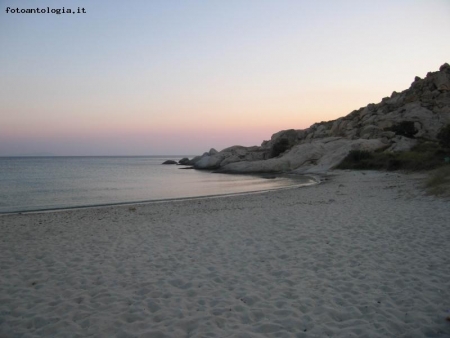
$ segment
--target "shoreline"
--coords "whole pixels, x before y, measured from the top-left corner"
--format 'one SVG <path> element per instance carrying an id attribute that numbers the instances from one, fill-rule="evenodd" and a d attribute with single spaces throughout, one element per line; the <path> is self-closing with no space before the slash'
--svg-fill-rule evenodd
<path id="1" fill-rule="evenodd" d="M 73 335 L 103 337 L 205 337 L 209 336 L 232 337 L 421 337 L 450 335 L 450 324 L 445 320 L 450 310 L 450 256 L 449 201 L 425 195 L 421 187 L 421 176 L 371 171 L 333 171 L 320 184 L 253 194 L 134 205 L 133 212 L 127 205 L 38 213 L 4 215 L 0 220 L 1 241 L 0 246 L 0 336 L 25 336 L 40 337 Z"/>
<path id="2" fill-rule="evenodd" d="M 212 198 L 229 197 L 242 195 L 262 193 L 279 190 L 299 188 L 300 187 L 305 187 L 321 183 L 321 176 L 314 174 L 278 174 L 273 178 L 290 176 L 288 177 L 294 180 L 299 179 L 302 177 L 307 177 L 316 182 L 314 183 L 310 183 L 292 184 L 292 185 L 269 189 L 256 190 L 243 192 L 229 193 L 186 197 L 172 198 L 148 200 L 113 203 L 90 205 L 73 206 L 57 208 L 40 209 L 16 211 L 6 211 L 4 212 L 0 211 L 0 217 L 7 215 L 39 213 L 47 213 L 82 209 L 101 208 L 119 206 L 131 206 L 155 203 L 175 202 L 179 201 Z M 260 177 L 266 178 L 257 174 L 245 174 L 227 173 L 227 175 L 244 175 Z"/>

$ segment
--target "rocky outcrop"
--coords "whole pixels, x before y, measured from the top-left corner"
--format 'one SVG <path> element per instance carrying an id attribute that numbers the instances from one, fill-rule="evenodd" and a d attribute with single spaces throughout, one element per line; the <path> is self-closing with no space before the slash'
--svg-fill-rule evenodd
<path id="1" fill-rule="evenodd" d="M 352 150 L 381 150 L 391 152 L 410 150 L 420 140 L 435 140 L 440 130 L 450 122 L 450 66 L 444 63 L 438 72 L 431 72 L 423 79 L 416 77 L 410 88 L 400 93 L 393 92 L 390 97 L 385 97 L 377 104 L 370 104 L 333 121 L 316 123 L 304 130 L 289 129 L 275 133 L 269 141 L 265 141 L 259 146 L 250 147 L 234 146 L 218 152 L 214 149 L 188 162 L 198 169 L 213 169 L 225 172 L 303 172 L 321 172 L 333 168 Z"/>
<path id="2" fill-rule="evenodd" d="M 173 160 L 167 160 L 162 163 L 164 165 L 170 165 L 177 164 L 177 162 Z"/>
<path id="3" fill-rule="evenodd" d="M 267 153 L 266 157 L 269 158 L 277 157 L 285 152 L 290 149 L 302 139 L 302 131 L 298 131 L 293 129 L 289 129 L 291 130 L 286 130 L 273 134 L 270 141 L 264 141 L 261 146 L 267 148 Z"/>
<path id="4" fill-rule="evenodd" d="M 194 163 L 194 167 L 198 169 L 216 169 L 228 164 L 235 162 L 244 161 L 253 161 L 266 159 L 265 158 L 266 151 L 257 146 L 251 147 L 233 146 L 216 153 L 212 152 L 203 155 L 198 161 Z"/>
<path id="5" fill-rule="evenodd" d="M 189 165 L 190 161 L 189 158 L 185 157 L 178 161 L 178 164 L 183 165 Z"/>
<path id="6" fill-rule="evenodd" d="M 304 143 L 296 145 L 287 153 L 283 156 L 266 160 L 252 161 L 244 161 L 227 164 L 220 168 L 219 172 L 242 173 L 258 173 L 281 172 L 312 173 L 325 172 L 340 163 L 350 150 L 364 150 L 371 151 L 387 146 L 380 139 L 364 140 L 366 139 L 351 140 L 343 138 L 330 137 L 325 138 L 309 143 Z"/>

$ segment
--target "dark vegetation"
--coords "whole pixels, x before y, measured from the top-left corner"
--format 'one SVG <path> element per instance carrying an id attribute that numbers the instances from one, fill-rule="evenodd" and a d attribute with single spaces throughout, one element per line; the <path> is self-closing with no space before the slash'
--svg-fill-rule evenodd
<path id="1" fill-rule="evenodd" d="M 427 192 L 434 195 L 445 195 L 450 196 L 450 165 L 448 164 L 435 170 L 433 170 L 426 183 Z"/>
<path id="2" fill-rule="evenodd" d="M 423 151 L 420 145 L 410 151 L 390 153 L 392 152 L 372 152 L 355 150 L 351 151 L 347 157 L 335 168 L 340 169 L 378 170 L 386 170 L 390 171 L 397 170 L 405 170 L 410 171 L 429 170 L 434 169 L 445 164 L 444 159 L 445 155 L 439 147 L 431 151 Z M 429 146 L 425 145 L 425 149 Z"/>
<path id="3" fill-rule="evenodd" d="M 285 138 L 281 139 L 273 146 L 272 151 L 270 157 L 276 157 L 290 148 L 290 144 L 288 139 L 283 139 Z"/>
<path id="4" fill-rule="evenodd" d="M 384 152 L 384 148 L 378 151 L 372 152 L 356 150 L 351 151 L 335 169 L 380 170 L 386 170 L 391 171 L 395 170 L 418 171 L 435 169 L 446 165 L 450 159 L 450 125 L 445 126 L 447 127 L 442 128 L 438 135 L 438 142 L 419 140 L 419 143 L 409 151 L 401 152 Z M 397 133 L 403 133 L 404 136 L 409 135 L 413 132 L 414 127 L 414 123 L 405 123 L 393 127 Z"/>
<path id="5" fill-rule="evenodd" d="M 450 149 L 450 124 L 446 125 L 448 126 L 443 127 L 440 131 L 437 136 L 437 138 L 441 146 L 441 147 L 445 148 Z"/>
<path id="6" fill-rule="evenodd" d="M 403 121 L 397 124 L 396 124 L 389 128 L 386 128 L 387 131 L 391 131 L 395 132 L 395 134 L 402 136 L 408 137 L 409 138 L 413 138 L 416 133 L 417 133 L 417 129 L 415 128 L 414 123 L 413 121 Z"/>
<path id="7" fill-rule="evenodd" d="M 384 170 L 391 171 L 395 170 L 414 171 L 429 171 L 429 178 L 425 185 L 429 194 L 450 196 L 450 124 L 441 129 L 437 136 L 438 141 L 419 140 L 419 143 L 409 151 L 401 152 L 384 152 L 385 148 L 374 152 L 355 150 L 351 151 L 335 169 L 377 170 Z M 394 126 L 391 130 L 404 136 L 411 135 L 415 129 L 414 124 L 404 123 L 406 124 Z"/>

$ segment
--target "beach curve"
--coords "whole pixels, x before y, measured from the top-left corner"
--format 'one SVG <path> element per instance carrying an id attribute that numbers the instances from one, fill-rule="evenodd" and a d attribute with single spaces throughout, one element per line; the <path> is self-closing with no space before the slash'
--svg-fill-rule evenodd
<path id="1" fill-rule="evenodd" d="M 0 335 L 40 337 L 54 336 L 137 337 L 352 337 L 410 337 L 445 336 L 450 334 L 450 325 L 445 319 L 450 309 L 450 256 L 449 201 L 424 195 L 416 176 L 381 172 L 356 172 L 336 171 L 319 185 L 250 195 L 121 206 L 4 216 L 0 217 L 1 240 Z"/>

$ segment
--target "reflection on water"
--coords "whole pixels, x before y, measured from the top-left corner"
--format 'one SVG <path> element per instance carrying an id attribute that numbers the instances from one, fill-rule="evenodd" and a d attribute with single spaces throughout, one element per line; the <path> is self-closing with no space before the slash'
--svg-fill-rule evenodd
<path id="1" fill-rule="evenodd" d="M 295 185 L 313 183 L 307 178 L 299 178 L 279 177 L 271 179 L 248 175 L 238 175 L 216 174 L 204 171 L 190 170 L 180 170 L 181 166 L 160 164 L 167 159 L 179 159 L 170 157 L 40 157 L 30 158 L 0 158 L 0 212 L 53 209 L 71 207 L 98 205 L 191 197 L 237 193 L 274 189 Z"/>

